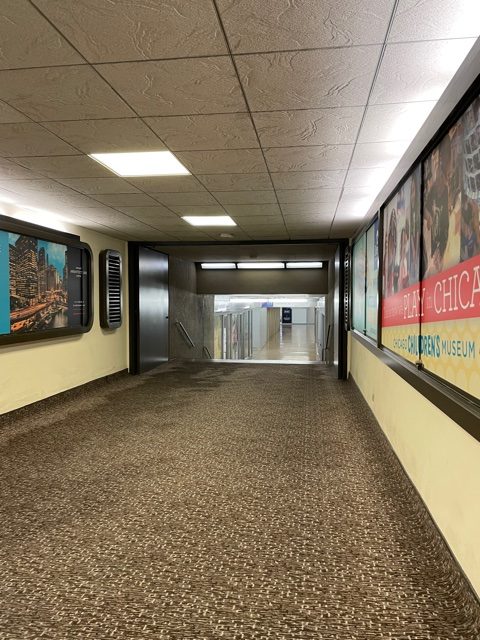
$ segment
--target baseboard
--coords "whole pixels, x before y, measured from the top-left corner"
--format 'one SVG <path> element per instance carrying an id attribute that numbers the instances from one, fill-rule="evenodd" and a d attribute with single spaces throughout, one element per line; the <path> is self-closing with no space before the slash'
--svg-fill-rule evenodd
<path id="1" fill-rule="evenodd" d="M 128 368 L 99 378 L 47 397 L 29 404 L 7 412 L 0 415 L 0 427 L 20 418 L 28 417 L 29 413 L 48 408 L 60 402 L 73 399 L 83 395 L 93 389 L 98 390 L 99 386 L 104 386 L 128 375 Z"/>
<path id="2" fill-rule="evenodd" d="M 474 597 L 480 605 L 480 595 L 473 586 L 473 585 L 449 544 L 417 487 L 410 476 L 381 425 L 372 410 L 355 379 L 352 373 L 349 372 L 348 382 L 354 384 L 367 405 L 373 418 L 377 424 L 382 435 L 399 464 L 405 476 L 412 488 L 414 492 L 418 497 L 425 509 L 428 515 L 430 520 L 442 539 L 445 546 L 459 571 L 468 585 Z"/>

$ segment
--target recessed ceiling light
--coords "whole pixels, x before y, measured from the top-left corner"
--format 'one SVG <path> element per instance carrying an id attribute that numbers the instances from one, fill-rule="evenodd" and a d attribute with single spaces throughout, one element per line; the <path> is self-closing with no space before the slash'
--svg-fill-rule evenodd
<path id="1" fill-rule="evenodd" d="M 318 261 L 312 261 L 310 262 L 287 262 L 286 264 L 286 268 L 289 269 L 294 269 L 317 268 L 321 268 L 322 266 L 322 262 Z"/>
<path id="2" fill-rule="evenodd" d="M 237 264 L 237 269 L 284 269 L 284 262 L 241 262 Z"/>
<path id="3" fill-rule="evenodd" d="M 237 226 L 233 219 L 229 216 L 184 216 L 181 218 L 188 223 L 194 226 Z"/>
<path id="4" fill-rule="evenodd" d="M 231 263 L 201 263 L 201 268 L 204 269 L 235 269 L 237 264 L 229 262 Z"/>
<path id="5" fill-rule="evenodd" d="M 185 175 L 189 175 L 190 172 L 184 167 L 170 151 L 158 151 L 154 152 L 109 153 L 90 154 L 89 156 L 116 174 L 123 177 Z"/>

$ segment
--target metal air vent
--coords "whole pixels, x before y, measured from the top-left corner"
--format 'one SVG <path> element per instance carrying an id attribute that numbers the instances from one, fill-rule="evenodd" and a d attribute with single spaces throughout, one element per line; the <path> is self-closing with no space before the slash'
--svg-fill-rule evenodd
<path id="1" fill-rule="evenodd" d="M 120 252 L 113 250 L 105 250 L 100 253 L 100 323 L 103 328 L 115 329 L 121 326 L 122 322 L 122 309 L 123 305 L 122 296 L 122 258 Z"/>

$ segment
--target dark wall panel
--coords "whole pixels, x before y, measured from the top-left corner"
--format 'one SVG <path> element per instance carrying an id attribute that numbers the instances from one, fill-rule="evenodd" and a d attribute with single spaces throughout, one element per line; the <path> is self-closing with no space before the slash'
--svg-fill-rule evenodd
<path id="1" fill-rule="evenodd" d="M 197 293 L 212 294 L 292 294 L 296 293 L 307 294 L 328 294 L 328 268 L 323 269 L 285 270 L 197 270 Z"/>

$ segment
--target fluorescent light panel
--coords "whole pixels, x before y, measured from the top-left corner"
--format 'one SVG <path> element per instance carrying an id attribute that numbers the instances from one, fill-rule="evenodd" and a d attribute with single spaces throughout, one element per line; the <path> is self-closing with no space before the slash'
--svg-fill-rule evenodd
<path id="1" fill-rule="evenodd" d="M 286 268 L 289 269 L 299 269 L 318 268 L 322 268 L 323 264 L 324 263 L 316 261 L 312 261 L 310 262 L 287 262 L 286 264 Z"/>
<path id="2" fill-rule="evenodd" d="M 210 270 L 219 269 L 236 269 L 236 264 L 234 263 L 201 263 L 201 268 L 207 270 L 212 269 Z"/>
<path id="3" fill-rule="evenodd" d="M 238 269 L 284 269 L 284 262 L 240 262 L 236 264 Z"/>
<path id="4" fill-rule="evenodd" d="M 185 175 L 189 175 L 189 172 L 170 151 L 157 151 L 153 152 L 110 153 L 89 154 L 92 158 L 119 176 L 123 177 Z"/>
<path id="5" fill-rule="evenodd" d="M 230 216 L 215 216 L 182 216 L 182 219 L 188 223 L 194 226 L 236 226 L 236 224 Z"/>

